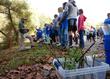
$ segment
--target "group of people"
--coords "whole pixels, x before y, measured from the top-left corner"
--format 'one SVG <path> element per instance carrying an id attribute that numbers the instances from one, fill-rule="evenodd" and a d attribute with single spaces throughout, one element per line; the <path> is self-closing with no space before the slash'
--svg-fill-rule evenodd
<path id="1" fill-rule="evenodd" d="M 91 27 L 85 30 L 87 38 L 87 40 L 91 42 L 93 39 L 94 43 L 97 35 L 97 32 L 95 28 L 92 26 Z"/>
<path id="2" fill-rule="evenodd" d="M 44 40 L 46 43 L 46 41 L 50 41 L 51 44 L 54 44 L 61 45 L 62 48 L 71 47 L 73 47 L 73 39 L 77 45 L 78 43 L 78 37 L 79 39 L 79 46 L 80 48 L 84 48 L 84 36 L 83 38 L 85 27 L 84 23 L 86 20 L 86 18 L 83 13 L 83 9 L 79 9 L 78 11 L 78 8 L 74 0 L 68 0 L 68 2 L 64 2 L 62 5 L 62 7 L 59 7 L 58 10 L 59 15 L 55 14 L 54 17 L 54 18 L 51 24 L 45 24 L 43 30 L 37 29 L 36 28 L 37 32 L 37 40 Z M 24 19 L 21 19 L 20 23 L 19 24 L 19 28 L 20 30 L 19 30 L 23 38 L 24 37 L 29 39 L 31 43 L 31 47 L 34 47 L 33 41 L 32 37 L 27 34 L 27 30 L 23 30 L 23 33 L 21 30 L 24 29 Z M 21 47 L 23 46 L 21 42 L 20 46 L 21 44 L 20 48 Z"/>
<path id="3" fill-rule="evenodd" d="M 64 48 L 69 47 L 73 47 L 73 41 L 75 41 L 75 44 L 78 44 L 78 36 L 80 40 L 79 46 L 82 48 L 84 48 L 84 38 L 83 40 L 84 30 L 85 28 L 84 23 L 86 19 L 86 18 L 83 14 L 83 9 L 79 9 L 79 11 L 76 5 L 74 0 L 68 0 L 68 2 L 64 2 L 62 6 L 63 7 L 59 7 L 58 10 L 59 15 L 55 14 L 54 17 L 53 22 L 50 24 L 45 24 L 44 30 L 45 28 L 46 30 L 45 36 L 46 35 L 48 38 L 49 36 L 51 40 L 51 44 L 52 43 L 56 44 L 55 43 L 58 45 L 61 45 L 63 49 Z M 79 18 L 78 16 L 79 14 Z"/>
<path id="4" fill-rule="evenodd" d="M 69 47 L 73 47 L 73 39 L 77 45 L 78 43 L 78 36 L 80 40 L 79 44 L 81 45 L 78 45 L 82 48 L 84 48 L 84 38 L 83 40 L 84 30 L 85 28 L 84 23 L 86 20 L 86 18 L 83 13 L 83 9 L 79 9 L 78 11 L 78 7 L 76 5 L 74 0 L 68 0 L 68 2 L 64 2 L 62 6 L 63 7 L 59 7 L 58 10 L 59 15 L 54 14 L 56 15 L 54 15 L 53 25 L 53 29 L 55 33 L 55 38 L 57 38 L 56 42 L 57 40 L 57 43 L 59 39 L 59 43 L 60 41 L 62 47 L 64 48 L 68 46 Z M 78 16 L 79 14 L 79 18 Z"/>
<path id="5" fill-rule="evenodd" d="M 104 24 L 102 28 L 103 29 L 96 32 L 96 29 L 95 28 L 91 26 L 90 29 L 86 29 L 85 31 L 85 27 L 84 22 L 85 22 L 87 18 L 85 17 L 83 13 L 83 9 L 79 9 L 78 11 L 78 7 L 76 5 L 74 0 L 68 0 L 68 2 L 64 2 L 62 6 L 63 7 L 59 7 L 58 10 L 59 15 L 55 14 L 52 23 L 48 24 L 45 24 L 43 30 L 39 28 L 36 29 L 36 36 L 34 40 L 33 37 L 28 34 L 28 32 L 29 30 L 25 28 L 24 24 L 26 19 L 22 18 L 21 19 L 19 23 L 19 30 L 20 36 L 21 38 L 19 42 L 20 46 L 20 49 L 24 49 L 25 45 L 24 47 L 24 38 L 28 38 L 29 39 L 31 44 L 31 48 L 35 47 L 34 46 L 34 41 L 41 42 L 41 41 L 49 44 L 55 44 L 59 45 L 63 48 L 69 47 L 73 47 L 73 39 L 77 45 L 78 43 L 78 37 L 79 39 L 79 47 L 83 49 L 85 47 L 84 40 L 84 35 L 86 31 L 87 33 L 86 32 L 87 36 L 87 40 L 90 40 L 91 42 L 91 37 L 95 43 L 95 35 L 102 35 L 103 32 L 104 36 L 104 44 L 106 57 L 106 61 L 109 65 L 110 63 L 110 53 L 109 55 L 110 51 L 110 13 L 107 14 L 107 19 L 105 19 L 104 23 L 102 24 Z"/>

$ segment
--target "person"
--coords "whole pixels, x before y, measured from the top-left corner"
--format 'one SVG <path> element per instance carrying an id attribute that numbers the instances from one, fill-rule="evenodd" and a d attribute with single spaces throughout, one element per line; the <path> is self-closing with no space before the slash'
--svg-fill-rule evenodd
<path id="1" fill-rule="evenodd" d="M 49 26 L 50 30 L 50 36 L 49 34 L 50 40 L 50 44 L 53 44 L 51 45 L 55 44 L 56 40 L 55 39 L 55 30 L 53 26 L 53 23 L 51 23 L 49 24 L 50 28 Z"/>
<path id="2" fill-rule="evenodd" d="M 93 42 L 96 42 L 96 32 L 97 34 L 95 27 L 93 27 L 94 32 L 93 30 L 93 37 L 92 35 Z"/>
<path id="3" fill-rule="evenodd" d="M 85 28 L 84 23 L 86 20 L 86 18 L 83 13 L 83 9 L 79 9 L 79 13 L 78 24 L 78 30 L 79 34 L 80 46 L 79 44 L 80 48 L 84 48 L 85 47 L 84 42 L 84 32 Z"/>
<path id="4" fill-rule="evenodd" d="M 103 25 L 102 29 L 104 33 L 104 45 L 105 53 L 106 63 L 110 65 L 110 13 L 107 14 L 107 19 L 104 20 L 104 27 Z"/>
<path id="5" fill-rule="evenodd" d="M 33 38 L 28 34 L 29 30 L 30 29 L 26 29 L 24 25 L 26 19 L 22 18 L 21 19 L 19 23 L 19 28 L 20 38 L 19 42 L 20 48 L 19 49 L 21 50 L 25 48 L 24 44 L 24 40 L 25 38 L 29 39 L 31 44 L 31 48 L 35 47 L 34 46 Z"/>
<path id="6" fill-rule="evenodd" d="M 94 43 L 95 41 L 96 34 L 96 30 L 92 25 L 90 28 L 90 43 L 92 39 Z"/>
<path id="7" fill-rule="evenodd" d="M 43 40 L 42 33 L 43 35 L 43 32 L 40 27 L 38 28 L 36 28 L 36 39 L 38 43 Z"/>
<path id="8" fill-rule="evenodd" d="M 64 9 L 65 12 L 68 20 L 68 25 L 69 39 L 69 47 L 72 47 L 73 43 L 73 37 L 76 37 L 77 26 L 76 25 L 78 13 L 78 9 L 76 5 L 74 0 L 68 0 L 68 1 Z"/>
<path id="9" fill-rule="evenodd" d="M 104 23 L 105 25 L 109 25 L 110 23 L 110 13 L 108 13 L 107 16 L 109 18 L 105 19 Z"/>
<path id="10" fill-rule="evenodd" d="M 43 34 L 44 43 L 49 44 L 50 44 L 51 41 L 50 36 L 51 30 L 50 25 L 46 23 L 45 25 L 44 23 Z"/>
<path id="11" fill-rule="evenodd" d="M 90 35 L 89 37 L 90 33 L 90 32 L 88 28 L 86 30 L 87 41 L 91 40 L 90 39 Z"/>
<path id="12" fill-rule="evenodd" d="M 60 25 L 60 39 L 61 41 L 60 40 L 62 48 L 67 48 L 67 45 L 68 45 L 68 20 L 67 20 L 67 17 L 65 17 L 65 12 L 63 12 L 63 8 L 61 7 L 58 8 L 58 12 L 59 12 L 59 18 L 58 17 L 59 25 Z M 63 3 L 63 7 L 66 5 L 66 3 Z M 64 18 L 65 17 L 65 18 Z"/>
<path id="13" fill-rule="evenodd" d="M 54 33 L 53 34 L 55 35 L 53 35 L 55 38 L 55 43 L 58 44 L 59 44 L 59 38 L 58 31 L 59 27 L 58 22 L 58 15 L 56 14 L 54 15 L 53 24 L 53 29 Z"/>

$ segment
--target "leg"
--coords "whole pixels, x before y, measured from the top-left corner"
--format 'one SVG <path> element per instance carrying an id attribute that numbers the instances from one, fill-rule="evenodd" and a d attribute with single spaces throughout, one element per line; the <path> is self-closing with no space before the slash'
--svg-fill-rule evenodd
<path id="1" fill-rule="evenodd" d="M 79 33 L 80 37 L 79 36 L 80 40 L 80 45 L 78 45 L 82 48 L 84 48 L 84 35 L 83 37 L 84 31 L 82 29 Z"/>
<path id="2" fill-rule="evenodd" d="M 73 35 L 74 37 L 72 30 L 73 25 L 74 23 L 73 19 L 69 19 L 68 22 L 68 27 L 69 39 L 69 46 L 71 47 L 73 44 Z"/>
<path id="3" fill-rule="evenodd" d="M 26 34 L 24 34 L 24 37 L 29 39 L 31 44 L 31 47 L 35 46 L 34 45 L 33 39 L 30 35 Z"/>
<path id="4" fill-rule="evenodd" d="M 24 49 L 25 48 L 24 43 L 24 39 L 23 34 L 19 33 L 19 49 Z"/>

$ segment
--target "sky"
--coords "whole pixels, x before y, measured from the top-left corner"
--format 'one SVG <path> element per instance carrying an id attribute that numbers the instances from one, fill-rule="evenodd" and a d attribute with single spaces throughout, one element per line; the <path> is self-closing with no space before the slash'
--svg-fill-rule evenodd
<path id="1" fill-rule="evenodd" d="M 82 8 L 84 10 L 84 14 L 87 18 L 88 21 L 95 22 L 101 22 L 105 19 L 108 12 L 110 12 L 110 4 L 109 6 L 110 0 L 76 0 L 76 6 L 77 4 L 78 8 Z M 42 13 L 52 18 L 53 18 L 53 15 L 57 13 L 57 8 L 62 6 L 62 3 L 66 1 L 66 2 L 69 0 L 28 0 L 28 2 L 32 9 L 37 10 L 41 13 Z"/>

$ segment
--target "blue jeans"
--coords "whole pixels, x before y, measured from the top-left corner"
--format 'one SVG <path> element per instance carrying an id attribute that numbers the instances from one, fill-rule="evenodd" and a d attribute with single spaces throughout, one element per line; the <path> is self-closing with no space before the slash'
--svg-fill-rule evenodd
<path id="1" fill-rule="evenodd" d="M 104 35 L 104 47 L 105 53 L 106 63 L 110 65 L 110 35 Z"/>
<path id="2" fill-rule="evenodd" d="M 61 45 L 62 47 L 66 47 L 68 44 L 68 20 L 66 19 L 62 22 L 60 30 L 61 40 Z"/>
<path id="3" fill-rule="evenodd" d="M 84 42 L 84 30 L 80 30 L 82 31 L 79 31 L 79 37 L 80 43 L 80 47 L 83 48 L 85 47 Z"/>
<path id="4" fill-rule="evenodd" d="M 66 47 L 68 44 L 68 34 L 67 33 L 63 33 L 62 31 L 61 36 L 61 45 L 62 47 Z"/>

